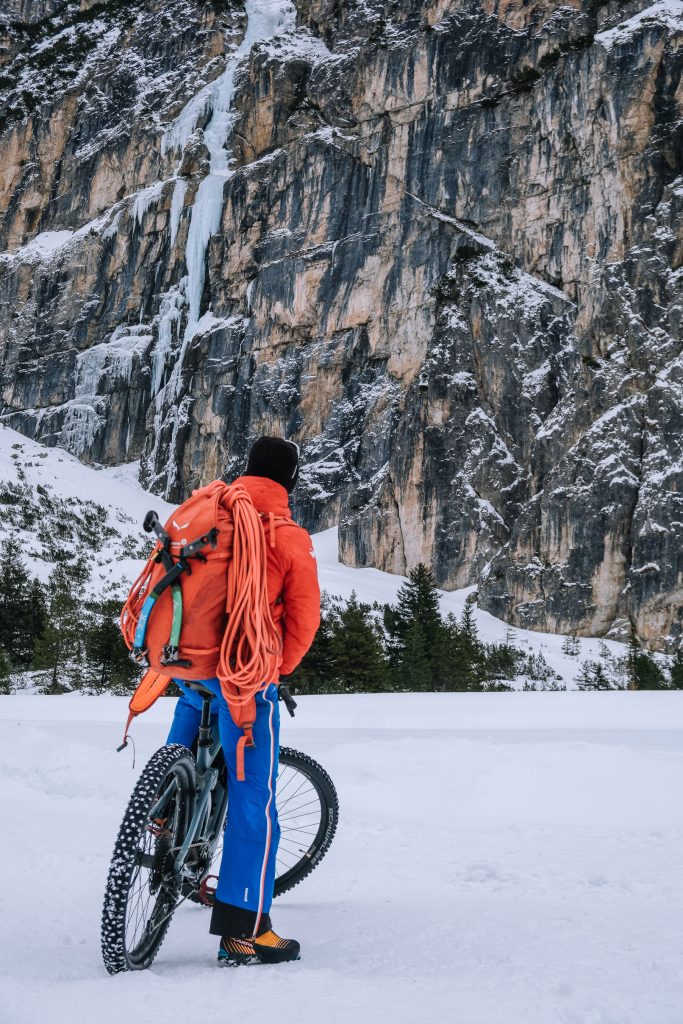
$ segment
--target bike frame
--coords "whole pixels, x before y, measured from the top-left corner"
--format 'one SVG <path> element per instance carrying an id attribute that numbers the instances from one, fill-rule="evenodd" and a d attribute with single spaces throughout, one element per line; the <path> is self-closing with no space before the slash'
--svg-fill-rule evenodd
<path id="1" fill-rule="evenodd" d="M 210 819 L 208 817 L 212 794 L 218 780 L 219 770 L 211 767 L 221 747 L 220 739 L 216 729 L 216 736 L 211 724 L 211 704 L 214 694 L 195 685 L 202 698 L 202 707 L 196 758 L 194 805 L 191 820 L 183 843 L 178 852 L 173 865 L 174 874 L 183 875 L 185 863 L 191 846 L 205 835 L 214 835 L 212 854 L 218 842 L 220 819 L 224 818 L 227 805 L 227 788 L 223 798 L 216 805 Z M 150 820 L 160 815 L 168 793 L 164 793 L 149 813 Z"/>

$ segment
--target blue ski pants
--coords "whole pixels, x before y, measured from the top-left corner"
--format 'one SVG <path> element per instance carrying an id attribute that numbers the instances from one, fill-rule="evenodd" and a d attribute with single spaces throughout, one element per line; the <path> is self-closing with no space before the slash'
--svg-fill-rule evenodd
<path id="1" fill-rule="evenodd" d="M 271 684 L 256 696 L 256 718 L 253 730 L 255 746 L 244 750 L 245 781 L 238 782 L 236 776 L 236 745 L 243 732 L 233 721 L 228 705 L 221 693 L 219 681 L 215 678 L 201 681 L 203 686 L 216 694 L 212 704 L 212 722 L 217 718 L 220 737 L 228 773 L 229 797 L 222 858 L 216 895 L 220 903 L 256 913 L 254 931 L 262 916 L 268 915 L 273 895 L 276 855 L 280 836 L 275 797 L 279 750 L 279 710 L 277 685 Z M 183 686 L 182 680 L 175 680 L 184 693 L 177 702 L 167 743 L 180 743 L 190 748 L 198 736 L 202 699 L 196 692 Z"/>

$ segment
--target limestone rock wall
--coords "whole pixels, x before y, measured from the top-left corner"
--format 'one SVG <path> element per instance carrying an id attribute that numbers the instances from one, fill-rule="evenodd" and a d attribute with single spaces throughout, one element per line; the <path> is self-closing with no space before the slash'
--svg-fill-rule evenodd
<path id="1" fill-rule="evenodd" d="M 281 431 L 303 443 L 306 463 L 297 499 L 299 515 L 314 530 L 339 522 L 343 560 L 400 572 L 428 560 L 443 587 L 478 586 L 480 604 L 514 623 L 533 628 L 626 637 L 632 626 L 650 646 L 663 647 L 680 635 L 683 599 L 682 419 L 683 20 L 669 3 L 528 0 L 318 0 L 120 5 L 113 0 L 74 11 L 52 3 L 28 32 L 18 17 L 1 27 L 0 100 L 5 117 L 0 137 L 0 343 L 3 420 L 31 435 L 99 463 L 141 459 L 142 480 L 174 500 L 213 476 L 237 471 L 251 437 L 263 430 Z M 72 53 L 27 78 L 25 69 L 65 38 L 85 49 L 78 68 Z"/>

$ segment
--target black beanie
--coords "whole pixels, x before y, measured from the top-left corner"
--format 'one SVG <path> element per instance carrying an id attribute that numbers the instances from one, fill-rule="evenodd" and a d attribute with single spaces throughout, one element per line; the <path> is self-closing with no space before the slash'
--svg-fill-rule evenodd
<path id="1" fill-rule="evenodd" d="M 265 477 L 271 479 L 280 484 L 290 493 L 297 482 L 299 469 L 299 453 L 298 446 L 293 442 L 277 437 L 265 436 L 256 440 L 249 450 L 246 475 Z"/>

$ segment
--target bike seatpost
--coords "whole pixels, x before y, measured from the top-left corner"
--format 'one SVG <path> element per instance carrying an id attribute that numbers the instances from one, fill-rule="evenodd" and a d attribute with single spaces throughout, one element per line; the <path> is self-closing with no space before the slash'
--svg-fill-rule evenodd
<path id="1" fill-rule="evenodd" d="M 203 696 L 202 701 L 202 705 L 198 743 L 198 747 L 210 747 L 212 742 L 211 731 L 211 725 L 210 721 L 212 696 Z"/>

